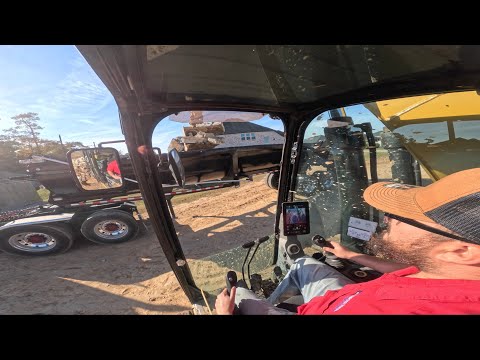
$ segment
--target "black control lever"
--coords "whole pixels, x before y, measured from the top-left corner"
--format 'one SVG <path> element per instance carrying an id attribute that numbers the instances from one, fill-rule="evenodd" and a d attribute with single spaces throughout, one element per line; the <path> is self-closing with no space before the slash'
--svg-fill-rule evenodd
<path id="1" fill-rule="evenodd" d="M 260 244 L 268 240 L 269 238 L 269 236 L 265 236 L 261 238 L 259 238 L 255 241 L 253 242 L 257 244 L 253 253 L 247 266 L 247 275 L 250 282 L 250 264 L 252 261 L 258 248 L 259 248 Z"/>
<path id="2" fill-rule="evenodd" d="M 326 247 L 330 248 L 334 248 L 331 242 L 327 241 L 320 235 L 317 234 L 312 237 L 312 242 L 316 245 L 322 248 Z M 335 256 L 333 253 L 325 251 L 325 255 L 328 256 Z"/>
<path id="3" fill-rule="evenodd" d="M 324 251 L 325 259 L 324 261 L 328 264 L 338 269 L 340 269 L 344 267 L 344 265 L 343 261 L 334 254 L 330 252 L 326 251 Z M 330 248 L 334 248 L 334 246 L 330 243 L 332 242 L 327 241 L 321 236 L 317 234 L 312 237 L 312 241 L 314 244 L 323 248 L 325 247 Z"/>
<path id="4" fill-rule="evenodd" d="M 255 241 L 251 241 L 249 242 L 248 242 L 242 245 L 243 248 L 248 249 L 255 245 Z"/>
<path id="5" fill-rule="evenodd" d="M 227 294 L 230 295 L 231 288 L 234 286 L 237 286 L 237 276 L 236 272 L 231 270 L 232 271 L 228 271 L 226 278 L 226 282 Z"/>
<path id="6" fill-rule="evenodd" d="M 242 245 L 243 248 L 248 249 L 247 253 L 244 259 L 242 266 L 242 278 L 245 283 L 244 269 L 245 265 L 245 264 L 247 260 L 252 247 L 253 246 L 255 245 L 255 241 L 251 241 Z"/>

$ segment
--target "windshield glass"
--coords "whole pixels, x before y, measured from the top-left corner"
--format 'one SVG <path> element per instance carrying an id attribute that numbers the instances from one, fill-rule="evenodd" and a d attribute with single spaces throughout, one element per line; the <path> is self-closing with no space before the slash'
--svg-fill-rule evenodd
<path id="1" fill-rule="evenodd" d="M 164 178 L 164 188 L 171 205 L 171 212 L 177 234 L 197 286 L 207 293 L 216 294 L 225 287 L 225 275 L 230 270 L 235 270 L 240 280 L 243 275 L 247 278 L 249 272 L 270 277 L 273 260 L 273 236 L 277 197 L 276 185 L 284 141 L 283 122 L 268 115 L 253 113 L 202 111 L 189 111 L 165 118 L 158 125 L 153 134 L 153 145 L 160 148 L 163 153 L 176 151 L 184 169 L 185 183 L 183 188 L 172 178 Z M 256 246 L 250 248 L 249 257 L 244 265 L 247 250 L 242 245 L 266 236 L 270 237 L 255 250 Z"/>
<path id="2" fill-rule="evenodd" d="M 474 92 L 459 92 L 412 97 L 350 106 L 325 112 L 316 117 L 305 130 L 294 196 L 294 200 L 310 202 L 311 234 L 300 236 L 303 245 L 312 253 L 319 250 L 312 249 L 311 237 L 315 234 L 320 234 L 328 240 L 338 240 L 353 249 L 362 251 L 368 237 L 364 239 L 353 236 L 355 229 L 352 225 L 352 218 L 378 221 L 379 215 L 363 201 L 362 195 L 365 188 L 374 181 L 389 181 L 424 186 L 451 173 L 480 166 L 480 105 L 478 95 Z"/>

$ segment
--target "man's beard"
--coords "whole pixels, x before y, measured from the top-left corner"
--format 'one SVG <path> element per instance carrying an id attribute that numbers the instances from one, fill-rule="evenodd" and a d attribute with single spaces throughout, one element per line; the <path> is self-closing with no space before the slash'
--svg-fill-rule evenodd
<path id="1" fill-rule="evenodd" d="M 381 258 L 396 262 L 415 266 L 424 271 L 428 271 L 433 269 L 433 265 L 427 254 L 431 246 L 431 240 L 425 238 L 412 241 L 409 247 L 401 247 L 397 246 L 391 241 L 390 241 L 380 234 L 375 234 L 367 243 L 365 249 L 371 254 Z"/>

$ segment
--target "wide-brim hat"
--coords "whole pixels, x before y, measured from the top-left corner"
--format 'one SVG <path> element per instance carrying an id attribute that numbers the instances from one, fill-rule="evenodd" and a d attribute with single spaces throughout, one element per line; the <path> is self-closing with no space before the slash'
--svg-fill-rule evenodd
<path id="1" fill-rule="evenodd" d="M 474 168 L 451 174 L 427 186 L 422 187 L 391 182 L 381 182 L 373 184 L 364 191 L 364 198 L 367 203 L 379 210 L 413 220 L 437 223 L 471 241 L 480 244 L 480 168 Z"/>

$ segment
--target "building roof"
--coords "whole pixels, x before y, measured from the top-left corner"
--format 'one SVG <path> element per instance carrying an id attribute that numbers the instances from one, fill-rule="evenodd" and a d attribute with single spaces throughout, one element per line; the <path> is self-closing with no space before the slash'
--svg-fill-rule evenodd
<path id="1" fill-rule="evenodd" d="M 249 122 L 222 122 L 225 129 L 224 135 L 232 134 L 245 133 L 262 132 L 273 131 L 277 133 L 283 137 L 283 132 L 276 130 L 263 126 Z"/>

